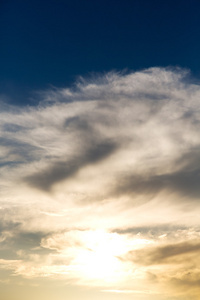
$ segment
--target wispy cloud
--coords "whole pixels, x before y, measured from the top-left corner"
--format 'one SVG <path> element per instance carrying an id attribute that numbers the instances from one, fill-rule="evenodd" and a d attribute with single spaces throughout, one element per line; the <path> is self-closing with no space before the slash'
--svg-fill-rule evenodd
<path id="1" fill-rule="evenodd" d="M 133 280 L 141 287 L 145 284 L 150 292 L 154 283 L 160 294 L 161 286 L 172 286 L 175 281 L 182 291 L 182 285 L 198 288 L 200 267 L 195 261 L 199 256 L 198 228 L 200 208 L 199 204 L 200 190 L 199 186 L 200 116 L 199 102 L 200 96 L 200 86 L 188 80 L 188 73 L 181 69 L 152 68 L 144 71 L 127 74 L 113 72 L 88 79 L 81 78 L 73 88 L 54 89 L 39 93 L 40 105 L 16 107 L 1 102 L 0 123 L 0 199 L 1 233 L 0 240 L 1 268 L 26 277 L 53 277 L 61 275 L 77 284 L 103 286 L 103 290 L 118 291 L 136 291 L 137 284 L 132 288 Z M 120 276 L 115 276 L 113 270 L 117 271 Z M 188 267 L 190 275 L 185 274 Z M 121 251 L 116 253 L 115 246 Z"/>

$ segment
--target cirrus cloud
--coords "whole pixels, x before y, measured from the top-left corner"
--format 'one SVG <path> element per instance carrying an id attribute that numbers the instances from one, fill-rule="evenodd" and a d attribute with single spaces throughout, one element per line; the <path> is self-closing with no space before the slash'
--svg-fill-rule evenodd
<path id="1" fill-rule="evenodd" d="M 200 111 L 199 106 L 200 86 L 188 80 L 188 73 L 181 69 L 151 68 L 143 71 L 127 74 L 112 72 L 86 80 L 81 78 L 73 88 L 56 89 L 40 92 L 41 102 L 36 106 L 26 106 L 16 107 L 1 103 L 0 122 L 0 201 L 1 229 L 0 244 L 2 244 L 0 266 L 2 270 L 11 270 L 14 274 L 30 278 L 35 277 L 55 277 L 59 274 L 76 284 L 99 286 L 106 291 L 130 291 L 137 294 L 137 284 L 133 285 L 133 278 L 141 289 L 140 293 L 152 295 L 163 292 L 161 287 L 165 284 L 177 292 L 178 286 L 182 292 L 184 286 L 190 286 L 190 296 L 195 298 L 200 271 L 199 265 L 194 262 L 199 256 L 199 243 L 197 242 L 200 207 L 199 203 L 200 193 L 199 183 L 200 177 L 199 156 L 200 146 Z M 118 270 L 123 280 L 117 278 L 118 288 L 113 281 L 103 281 L 103 269 L 97 263 L 95 275 L 89 256 L 102 260 L 102 253 L 113 265 L 107 264 L 109 275 L 112 268 Z M 114 239 L 122 241 L 123 254 L 106 248 L 106 242 L 112 249 Z M 91 242 L 96 235 L 96 245 L 91 250 Z M 91 273 L 84 272 L 90 264 Z M 173 282 L 177 282 L 177 288 L 173 288 Z M 185 274 L 188 267 L 191 275 Z M 104 246 L 100 247 L 98 237 Z M 159 268 L 164 264 L 164 272 Z M 99 230 L 105 233 L 99 236 Z M 148 288 L 143 289 L 144 282 Z M 155 263 L 159 269 L 155 271 Z M 178 265 L 182 267 L 178 273 Z"/>

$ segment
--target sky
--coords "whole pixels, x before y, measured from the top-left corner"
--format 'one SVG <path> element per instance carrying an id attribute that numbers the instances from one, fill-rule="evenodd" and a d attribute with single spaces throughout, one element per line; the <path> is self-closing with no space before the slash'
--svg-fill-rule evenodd
<path id="1" fill-rule="evenodd" d="M 200 23 L 199 19 L 200 1 L 141 1 L 103 1 L 21 1 L 7 0 L 0 3 L 0 169 L 0 300 L 78 300 L 198 300 L 200 292 L 200 184 L 200 108 L 199 104 L 200 94 Z"/>

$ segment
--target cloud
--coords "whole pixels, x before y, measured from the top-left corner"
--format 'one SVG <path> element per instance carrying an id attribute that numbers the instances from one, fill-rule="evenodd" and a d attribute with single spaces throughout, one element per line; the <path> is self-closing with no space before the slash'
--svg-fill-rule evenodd
<path id="1" fill-rule="evenodd" d="M 117 147 L 116 143 L 108 141 L 100 144 L 94 145 L 84 153 L 79 157 L 73 157 L 65 161 L 61 161 L 55 162 L 51 165 L 45 170 L 35 174 L 29 176 L 24 179 L 33 186 L 46 190 L 49 190 L 55 183 L 73 176 L 75 174 L 82 168 L 90 164 L 94 164 L 100 161 L 110 155 L 115 151 Z"/>
<path id="2" fill-rule="evenodd" d="M 191 254 L 192 256 L 192 260 L 194 260 L 193 253 L 196 257 L 200 255 L 200 243 L 197 241 L 191 241 L 189 242 L 183 242 L 174 244 L 170 244 L 163 246 L 159 246 L 141 250 L 138 252 L 131 252 L 129 253 L 130 257 L 133 256 L 133 261 L 146 265 L 168 264 L 173 263 L 171 264 L 181 263 L 179 262 L 183 263 L 186 260 L 190 259 Z M 135 255 L 135 259 L 134 261 L 134 257 Z"/>
<path id="3" fill-rule="evenodd" d="M 200 174 L 199 162 L 200 144 L 200 112 L 199 108 L 200 86 L 188 79 L 190 74 L 183 69 L 151 68 L 146 70 L 127 74 L 113 72 L 87 79 L 81 78 L 70 88 L 47 90 L 36 94 L 40 101 L 37 106 L 25 106 L 17 107 L 0 102 L 0 217 L 1 269 L 16 275 L 30 278 L 37 277 L 61 277 L 78 285 L 101 286 L 101 290 L 120 291 L 141 291 L 145 296 L 145 290 L 163 294 L 163 286 L 176 290 L 174 282 L 183 291 L 182 286 L 190 286 L 190 293 L 195 300 L 195 293 L 191 293 L 192 285 L 196 290 L 199 280 L 199 264 L 194 262 L 199 259 L 199 234 L 200 190 L 199 186 Z"/>
<path id="4" fill-rule="evenodd" d="M 117 170 L 116 174 L 110 174 L 117 183 L 120 181 L 120 188 L 116 188 L 116 194 L 134 191 L 139 194 L 143 190 L 155 194 L 164 189 L 168 185 L 173 189 L 182 189 L 185 185 L 185 180 L 193 182 L 198 172 L 195 165 L 192 170 L 189 162 L 193 152 L 193 160 L 198 161 L 199 146 L 198 129 L 198 120 L 199 114 L 197 109 L 198 86 L 184 82 L 185 71 L 180 70 L 176 71 L 156 68 L 125 75 L 111 73 L 88 82 L 83 80 L 73 89 L 63 89 L 45 92 L 44 99 L 38 107 L 23 107 L 15 111 L 12 107 L 1 112 L 1 146 L 6 154 L 2 158 L 2 164 L 15 172 L 16 164 L 23 168 L 26 176 L 20 179 L 36 187 L 46 190 L 51 189 L 56 183 L 72 177 L 81 169 L 85 168 L 89 164 L 94 164 L 118 151 L 115 163 Z M 181 175 L 186 171 L 177 166 L 181 159 L 186 160 L 185 164 L 189 170 L 189 174 Z M 198 196 L 197 184 L 191 182 L 191 189 L 197 190 L 193 193 Z M 124 160 L 126 164 L 118 166 L 118 160 Z M 53 96 L 54 102 L 48 102 Z"/>
<path id="5" fill-rule="evenodd" d="M 200 180 L 200 170 L 198 167 L 197 163 L 199 159 L 198 154 L 194 157 L 195 167 L 191 158 L 189 162 L 185 159 L 186 155 L 182 157 L 183 161 L 187 162 L 187 166 L 182 168 L 177 171 L 164 173 L 156 175 L 134 175 L 136 174 L 126 176 L 125 178 L 118 178 L 119 185 L 118 183 L 113 191 L 116 196 L 126 194 L 139 195 L 137 194 L 145 195 L 147 199 L 151 199 L 162 191 L 166 190 L 170 193 L 174 192 L 180 194 L 180 201 L 183 201 L 184 198 L 198 200 L 200 196 L 200 188 L 199 184 Z M 176 166 L 176 162 L 174 162 L 174 166 Z M 192 150 L 190 154 L 194 153 Z"/>

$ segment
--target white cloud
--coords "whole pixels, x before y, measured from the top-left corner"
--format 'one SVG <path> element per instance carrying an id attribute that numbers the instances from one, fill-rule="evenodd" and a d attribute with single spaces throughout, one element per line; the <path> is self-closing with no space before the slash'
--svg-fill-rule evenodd
<path id="1" fill-rule="evenodd" d="M 200 86 L 187 80 L 188 73 L 184 70 L 175 70 L 155 68 L 128 74 L 109 73 L 89 80 L 81 79 L 74 88 L 47 90 L 39 96 L 44 98 L 37 107 L 15 107 L 1 104 L 2 108 L 0 115 L 0 199 L 1 229 L 0 243 L 12 253 L 26 253 L 24 261 L 21 256 L 19 261 L 0 260 L 2 268 L 13 269 L 15 273 L 25 276 L 52 276 L 62 274 L 83 284 L 94 279 L 92 284 L 103 284 L 99 277 L 104 274 L 99 265 L 95 265 L 101 275 L 94 275 L 94 268 L 86 275 L 82 258 L 91 254 L 90 243 L 84 239 L 93 232 L 97 238 L 99 230 L 103 230 L 110 249 L 113 234 L 117 234 L 126 253 L 133 250 L 132 242 L 136 239 L 130 234 L 131 230 L 141 234 L 140 240 L 150 240 L 158 246 L 174 243 L 173 234 L 177 233 L 177 242 L 189 241 L 188 233 L 193 232 L 193 240 L 198 234 L 199 219 L 200 175 L 199 161 L 200 139 L 200 111 L 199 106 Z M 145 275 L 149 271 L 147 267 L 137 266 L 134 272 L 128 271 L 131 267 L 129 261 L 122 263 L 118 257 L 122 253 L 112 253 L 113 268 L 123 265 L 125 269 L 121 268 L 131 278 L 141 278 L 146 282 Z M 145 236 L 145 228 L 158 228 L 157 232 L 153 237 Z M 93 248 L 94 260 L 101 260 Z M 145 249 L 149 247 L 148 243 L 141 246 Z M 37 255 L 43 259 L 36 262 Z M 185 230 L 186 234 L 180 234 L 180 230 Z M 16 237 L 22 242 L 20 247 Z M 124 290 L 123 286 L 118 290 Z"/>

